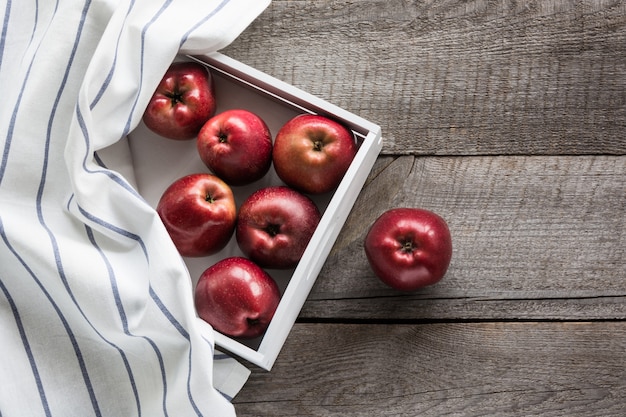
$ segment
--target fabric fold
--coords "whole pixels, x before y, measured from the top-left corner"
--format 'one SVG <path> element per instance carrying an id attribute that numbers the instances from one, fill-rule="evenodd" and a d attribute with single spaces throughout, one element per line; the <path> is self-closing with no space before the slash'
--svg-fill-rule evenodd
<path id="1" fill-rule="evenodd" d="M 215 351 L 212 330 L 195 316 L 189 273 L 155 212 L 136 190 L 127 136 L 138 125 L 146 105 L 167 67 L 180 54 L 201 54 L 215 51 L 231 43 L 269 4 L 270 0 L 170 0 L 153 2 L 130 0 L 62 0 L 30 3 L 5 0 L 0 45 L 0 87 L 5 95 L 0 107 L 2 159 L 0 163 L 0 331 L 2 335 L 0 363 L 0 416 L 234 416 L 231 402 L 250 372 L 231 357 Z"/>

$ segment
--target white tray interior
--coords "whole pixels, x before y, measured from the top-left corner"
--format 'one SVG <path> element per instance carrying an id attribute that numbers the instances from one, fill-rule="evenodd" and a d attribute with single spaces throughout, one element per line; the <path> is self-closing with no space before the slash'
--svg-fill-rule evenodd
<path id="1" fill-rule="evenodd" d="M 332 247 L 382 147 L 381 131 L 378 126 L 322 100 L 219 53 L 209 55 L 198 57 L 181 57 L 181 59 L 192 59 L 207 65 L 214 77 L 216 90 L 217 112 L 235 108 L 243 108 L 256 113 L 267 123 L 273 137 L 283 124 L 296 115 L 304 113 L 322 114 L 342 122 L 352 130 L 359 145 L 359 151 L 342 182 L 335 191 L 324 195 L 311 196 L 324 215 L 299 264 L 292 270 L 266 270 L 278 283 L 282 293 L 281 302 L 269 327 L 263 336 L 253 340 L 236 340 L 216 332 L 215 337 L 217 345 L 266 370 L 271 369 Z M 138 191 L 154 208 L 166 187 L 175 180 L 189 173 L 209 171 L 199 158 L 194 141 L 173 141 L 160 137 L 149 130 L 141 123 L 129 136 L 129 143 Z M 194 286 L 202 272 L 220 259 L 231 256 L 243 256 L 233 236 L 226 248 L 219 253 L 208 257 L 184 259 Z M 253 184 L 239 187 L 232 187 L 238 207 L 252 192 L 263 187 L 283 184 L 272 168 L 266 176 Z"/>

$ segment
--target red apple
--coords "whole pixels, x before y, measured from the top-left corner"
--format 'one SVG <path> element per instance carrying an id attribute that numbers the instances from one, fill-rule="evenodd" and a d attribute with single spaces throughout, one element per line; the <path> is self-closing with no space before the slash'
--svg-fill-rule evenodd
<path id="1" fill-rule="evenodd" d="M 265 122 L 257 115 L 249 111 L 241 109 L 234 109 L 225 111 L 214 116 L 206 122 L 198 134 L 197 147 L 201 160 L 217 175 L 227 183 L 233 185 L 245 185 L 260 179 L 268 172 L 272 162 L 272 137 L 269 129 Z"/>
<path id="2" fill-rule="evenodd" d="M 208 69 L 199 63 L 191 62 L 178 62 L 172 64 L 167 70 L 151 98 L 143 116 L 143 120 L 146 126 L 157 134 L 170 139 L 179 140 L 185 140 L 194 138 L 204 124 L 215 112 L 216 106 L 212 76 Z"/>
<path id="3" fill-rule="evenodd" d="M 233 235 L 236 222 L 236 205 L 231 188 L 224 182 L 216 176 L 206 173 L 199 173 L 185 176 L 175 181 L 166 189 L 157 205 L 157 210 L 173 242 L 182 256 L 192 257 L 207 256 L 215 253 L 224 248 Z"/>
<path id="4" fill-rule="evenodd" d="M 238 220 L 235 233 L 238 244 L 243 253 L 262 267 L 280 269 L 288 269 L 296 266 L 303 254 L 321 218 L 321 213 L 313 201 L 308 197 L 286 186 L 275 186 L 260 189 L 249 196 L 240 206 Z"/>
<path id="5" fill-rule="evenodd" d="M 200 318 L 212 325 L 214 329 L 228 336 L 248 339 L 260 336 L 267 328 L 277 308 L 281 297 L 279 288 L 273 278 L 257 265 L 248 259 L 241 257 L 230 257 L 222 260 L 205 270 L 200 277 L 194 293 L 196 310 Z"/>
<path id="6" fill-rule="evenodd" d="M 353 134 L 345 127 L 339 123 L 323 116 L 315 115 L 299 115 L 285 123 L 277 134 L 274 142 L 273 159 L 274 167 L 280 179 L 286 184 L 300 191 L 311 194 L 319 194 L 331 191 L 339 184 L 357 152 L 357 146 Z"/>
<path id="7" fill-rule="evenodd" d="M 449 229 L 444 219 L 431 211 L 414 208 L 395 208 L 383 213 L 372 225 L 365 238 L 364 247 L 369 264 L 376 275 L 387 285 L 398 290 L 411 291 L 440 281 L 446 273 L 452 257 L 452 242 Z"/>

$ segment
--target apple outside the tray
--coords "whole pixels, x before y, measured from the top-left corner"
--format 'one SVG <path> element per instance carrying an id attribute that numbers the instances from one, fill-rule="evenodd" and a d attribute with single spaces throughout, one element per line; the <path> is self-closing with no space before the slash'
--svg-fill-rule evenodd
<path id="1" fill-rule="evenodd" d="M 237 215 L 235 199 L 231 189 L 228 185 L 216 176 L 206 173 L 199 173 L 185 176 L 172 183 L 164 192 L 157 205 L 157 211 L 178 251 L 182 256 L 193 257 L 206 256 L 216 253 L 225 247 L 234 233 Z"/>
<path id="2" fill-rule="evenodd" d="M 243 257 L 230 257 L 220 261 L 205 270 L 200 277 L 194 292 L 195 304 L 199 317 L 212 325 L 214 329 L 228 336 L 246 339 L 256 338 L 264 333 L 273 317 L 279 303 L 281 295 L 278 286 L 271 276 L 253 262 Z"/>
<path id="3" fill-rule="evenodd" d="M 214 116 L 206 122 L 198 134 L 197 147 L 201 159 L 209 169 L 230 185 L 245 185 L 260 179 L 268 172 L 272 162 L 272 137 L 269 129 L 265 122 L 256 114 L 242 109 L 233 109 L 225 111 Z"/>
<path id="4" fill-rule="evenodd" d="M 321 213 L 313 201 L 304 194 L 285 186 L 274 186 L 260 189 L 249 196 L 240 206 L 238 220 L 235 233 L 237 242 L 243 253 L 262 267 L 278 269 L 286 269 L 295 267 L 301 258 L 321 218 Z"/>
<path id="5" fill-rule="evenodd" d="M 274 142 L 273 159 L 274 167 L 277 174 L 284 183 L 302 192 L 310 194 L 321 194 L 333 190 L 340 182 L 352 162 L 357 151 L 357 147 L 353 134 L 345 127 L 339 123 L 326 117 L 315 115 L 303 114 L 293 118 L 283 125 L 277 134 Z"/>
<path id="6" fill-rule="evenodd" d="M 410 291 L 434 284 L 441 280 L 447 271 L 452 257 L 452 240 L 448 225 L 442 217 L 432 211 L 415 208 L 395 208 L 385 212 L 372 224 L 365 238 L 364 247 L 368 261 L 373 271 L 382 282 L 395 289 L 406 291 Z"/>
<path id="7" fill-rule="evenodd" d="M 194 138 L 204 124 L 216 112 L 216 105 L 212 75 L 206 67 L 198 63 L 192 62 L 176 62 L 169 67 L 156 89 L 143 115 L 143 121 L 150 130 L 166 138 L 176 140 L 186 140 Z"/>

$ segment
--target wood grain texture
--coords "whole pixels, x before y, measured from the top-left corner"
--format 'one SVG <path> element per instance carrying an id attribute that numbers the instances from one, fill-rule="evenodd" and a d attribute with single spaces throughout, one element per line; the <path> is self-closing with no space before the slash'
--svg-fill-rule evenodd
<path id="1" fill-rule="evenodd" d="M 614 417 L 626 415 L 624 359 L 626 346 L 626 2 L 615 0 L 578 1 L 454 0 L 273 0 L 270 7 L 223 53 L 381 125 L 384 139 L 383 151 L 342 230 L 271 373 L 257 369 L 234 402 L 238 416 L 381 416 Z M 444 281 L 412 293 L 400 293 L 382 285 L 369 269 L 362 244 L 369 225 L 385 210 L 398 206 L 423 207 L 439 213 L 448 221 L 453 237 L 454 255 Z"/>
<path id="2" fill-rule="evenodd" d="M 233 57 L 381 125 L 385 140 L 383 154 L 450 155 L 625 154 L 626 146 L 623 136 L 626 118 L 626 3 L 618 0 L 588 1 L 555 0 L 521 2 L 512 0 L 428 1 L 391 0 L 313 1 L 274 0 L 266 11 L 235 41 L 223 51 Z"/>
<path id="3" fill-rule="evenodd" d="M 626 326 L 625 322 L 607 323 L 515 323 L 433 324 L 383 326 L 323 324 L 298 324 L 292 332 L 278 362 L 270 372 L 255 370 L 234 403 L 239 416 L 291 416 L 393 417 L 438 416 L 533 416 L 552 417 L 557 416 L 616 417 L 626 415 L 624 357 L 626 350 Z"/>
<path id="4" fill-rule="evenodd" d="M 380 157 L 331 252 L 301 313 L 302 318 L 402 320 L 423 319 L 575 319 L 626 318 L 626 157 L 603 156 L 575 157 L 570 156 L 430 157 Z M 413 293 L 402 294 L 388 288 L 375 278 L 365 258 L 363 243 L 368 227 L 380 213 L 392 207 L 423 207 L 437 212 L 447 220 L 453 237 L 453 258 L 447 274 L 438 284 Z"/>

